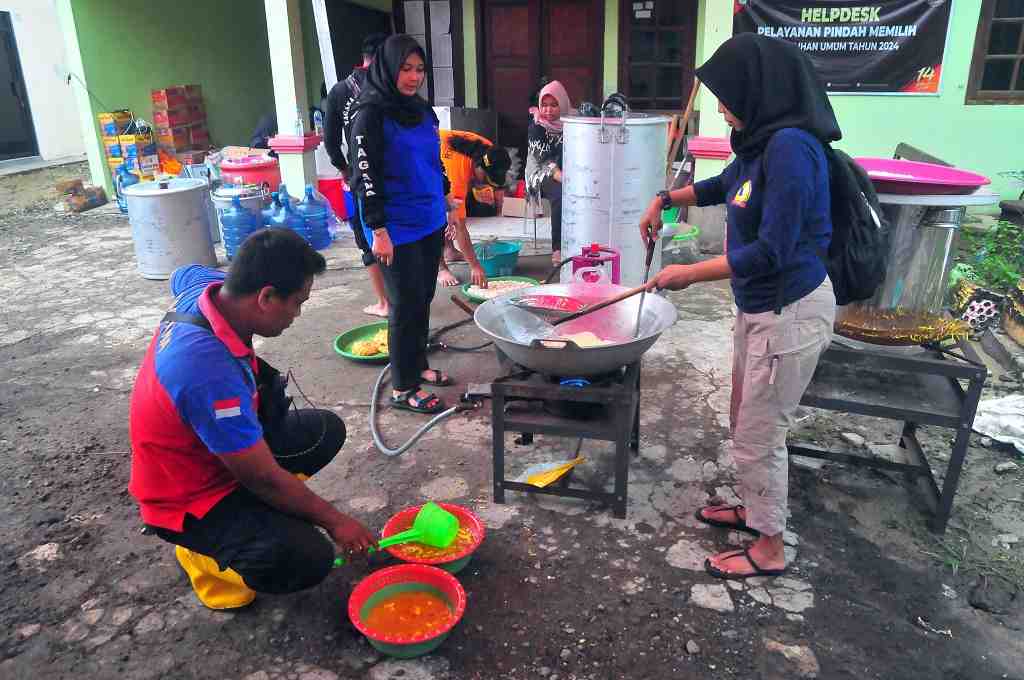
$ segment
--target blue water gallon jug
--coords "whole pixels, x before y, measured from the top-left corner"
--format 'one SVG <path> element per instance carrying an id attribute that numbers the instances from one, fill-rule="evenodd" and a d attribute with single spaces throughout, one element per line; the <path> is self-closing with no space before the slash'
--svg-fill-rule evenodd
<path id="1" fill-rule="evenodd" d="M 309 240 L 304 219 L 295 209 L 291 203 L 291 197 L 285 195 L 281 197 L 282 205 L 282 209 L 275 217 L 276 225 L 293 230 L 301 236 L 308 244 Z"/>
<path id="2" fill-rule="evenodd" d="M 312 247 L 318 250 L 325 249 L 330 246 L 332 239 L 329 227 L 330 223 L 330 213 L 328 203 L 317 199 L 314 194 L 314 189 L 312 185 L 307 185 L 304 200 L 296 207 L 296 211 L 301 215 L 305 223 L 306 238 Z"/>
<path id="3" fill-rule="evenodd" d="M 140 182 L 139 178 L 135 175 L 128 171 L 123 164 L 118 166 L 114 179 L 116 199 L 120 211 L 124 214 L 128 214 L 127 198 L 123 192 L 123 189 Z"/>
<path id="4" fill-rule="evenodd" d="M 224 245 L 229 261 L 233 258 L 238 249 L 248 236 L 261 227 L 260 218 L 240 204 L 239 196 L 234 196 L 230 207 L 223 212 L 221 219 Z"/>
<path id="5" fill-rule="evenodd" d="M 273 192 L 271 196 L 272 199 L 270 204 L 261 211 L 261 217 L 262 225 L 267 227 L 272 226 L 272 217 L 281 209 L 281 205 L 278 192 Z"/>

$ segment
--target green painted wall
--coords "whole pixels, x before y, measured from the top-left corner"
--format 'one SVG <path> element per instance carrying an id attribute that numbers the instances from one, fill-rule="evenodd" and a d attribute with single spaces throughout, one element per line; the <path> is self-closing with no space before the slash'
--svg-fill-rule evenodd
<path id="1" fill-rule="evenodd" d="M 605 25 L 604 29 L 603 82 L 604 96 L 606 97 L 617 91 L 618 87 L 619 37 L 619 0 L 605 0 L 604 21 Z"/>
<path id="2" fill-rule="evenodd" d="M 953 13 L 943 66 L 941 92 L 939 96 L 833 96 L 831 100 L 845 137 L 838 145 L 853 154 L 891 157 L 897 143 L 906 142 L 960 167 L 985 174 L 993 180 L 993 188 L 1005 198 L 1015 198 L 1021 191 L 997 174 L 1002 171 L 1024 169 L 1024 140 L 1020 133 L 1024 124 L 1024 105 L 965 105 L 965 94 L 982 0 L 957 0 L 953 5 Z"/>
<path id="3" fill-rule="evenodd" d="M 471 108 L 479 106 L 477 55 L 476 19 L 475 14 L 476 4 L 475 0 L 463 0 L 463 57 L 465 106 Z"/>
<path id="4" fill-rule="evenodd" d="M 314 14 L 312 8 L 312 3 L 308 0 L 302 0 L 300 4 L 306 83 L 308 106 L 319 106 L 321 100 L 320 93 L 320 87 L 324 81 L 322 60 L 320 54 Z"/>
<path id="5" fill-rule="evenodd" d="M 201 84 L 211 137 L 216 145 L 246 144 L 261 114 L 273 111 L 273 93 L 264 8 L 259 0 L 177 0 L 173 5 L 174 21 L 168 19 L 169 4 L 156 0 L 137 0 L 128 4 L 114 0 L 72 0 L 72 8 L 86 81 L 94 96 L 92 102 L 93 118 L 106 107 L 132 109 L 137 117 L 152 121 L 150 90 L 176 84 Z"/>

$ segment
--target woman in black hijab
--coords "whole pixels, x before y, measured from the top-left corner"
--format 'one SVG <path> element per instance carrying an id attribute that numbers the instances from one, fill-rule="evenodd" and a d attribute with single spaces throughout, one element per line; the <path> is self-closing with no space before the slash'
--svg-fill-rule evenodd
<path id="1" fill-rule="evenodd" d="M 731 129 L 731 145 L 736 157 L 720 175 L 670 193 L 661 191 L 639 223 L 644 241 L 654 239 L 661 226 L 661 211 L 671 206 L 727 204 L 726 254 L 694 265 L 675 265 L 664 268 L 651 283 L 651 288 L 681 290 L 696 282 L 730 279 L 738 313 L 734 329 L 734 353 L 730 417 L 733 454 L 745 505 L 718 503 L 697 510 L 695 518 L 704 523 L 750 533 L 757 537 L 746 549 L 723 552 L 705 561 L 706 570 L 714 576 L 731 579 L 780 574 L 786 569 L 783 540 L 787 517 L 788 465 L 786 437 L 797 407 L 822 353 L 831 341 L 836 301 L 820 253 L 826 253 L 831 237 L 828 161 L 829 143 L 840 139 L 840 130 L 823 86 L 805 55 L 794 44 L 747 33 L 729 38 L 696 75 L 718 97 L 720 110 Z"/>
<path id="2" fill-rule="evenodd" d="M 389 302 L 388 336 L 393 390 L 392 407 L 420 413 L 436 413 L 445 409 L 443 401 L 435 394 L 420 389 L 421 384 L 448 385 L 452 380 L 442 372 L 428 367 L 426 353 L 430 307 L 434 295 L 447 222 L 445 196 L 450 188 L 441 163 L 438 121 L 430 105 L 417 94 L 425 78 L 426 62 L 424 51 L 410 35 L 394 35 L 382 44 L 367 74 L 366 84 L 354 106 L 347 138 L 351 140 L 349 164 L 353 171 L 352 186 L 372 253 L 380 263 Z"/>

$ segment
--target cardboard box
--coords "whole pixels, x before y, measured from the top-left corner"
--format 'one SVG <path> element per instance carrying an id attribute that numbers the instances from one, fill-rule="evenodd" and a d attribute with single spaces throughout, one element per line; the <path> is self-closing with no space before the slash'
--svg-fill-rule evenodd
<path id="1" fill-rule="evenodd" d="M 154 125 L 158 127 L 175 127 L 189 124 L 191 121 L 189 108 L 169 110 L 154 110 L 153 116 L 154 120 Z"/>
<path id="2" fill-rule="evenodd" d="M 132 158 L 155 155 L 157 154 L 156 144 L 152 143 L 147 144 L 122 144 L 122 156 L 125 158 Z"/>
<path id="3" fill-rule="evenodd" d="M 118 137 L 118 139 L 122 147 L 130 145 L 150 145 L 154 143 L 153 134 L 147 133 L 145 134 L 123 134 Z"/>
<path id="4" fill-rule="evenodd" d="M 174 151 L 189 149 L 192 145 L 190 131 L 188 126 L 178 126 L 176 127 L 160 127 L 156 129 L 158 143 L 167 148 Z"/>
<path id="5" fill-rule="evenodd" d="M 159 171 L 160 166 L 159 155 L 155 154 L 137 157 L 136 169 L 145 174 L 152 174 Z"/>
<path id="6" fill-rule="evenodd" d="M 104 136 L 102 139 L 102 144 L 106 157 L 120 159 L 122 156 L 122 148 L 118 136 Z"/>
<path id="7" fill-rule="evenodd" d="M 84 188 L 83 180 L 79 179 L 72 180 L 67 180 L 56 183 L 55 188 L 57 192 L 58 196 L 80 193 Z"/>
<path id="8" fill-rule="evenodd" d="M 186 109 L 189 105 L 189 101 L 183 89 L 179 88 L 165 88 L 167 89 L 153 91 L 152 96 L 152 104 L 155 111 L 162 111 Z"/>
<path id="9" fill-rule="evenodd" d="M 199 102 L 202 98 L 201 86 L 196 84 L 184 85 L 186 97 L 191 101 Z"/>
<path id="10" fill-rule="evenodd" d="M 65 196 L 64 201 L 66 207 L 71 211 L 77 213 L 85 211 L 108 203 L 104 189 L 101 187 L 88 187 L 76 193 Z"/>
<path id="11" fill-rule="evenodd" d="M 201 102 L 193 102 L 189 104 L 188 109 L 189 118 L 192 123 L 205 123 L 206 117 L 205 108 Z"/>
<path id="12" fill-rule="evenodd" d="M 515 217 L 523 217 L 526 213 L 526 199 L 506 196 L 503 200 L 502 211 L 502 216 Z M 550 207 L 543 204 L 547 201 L 542 201 L 540 206 L 534 206 L 534 211 L 536 217 L 542 217 L 550 213 Z M 529 215 L 529 217 L 533 217 L 534 215 Z"/>
<path id="13" fill-rule="evenodd" d="M 210 146 L 210 138 L 209 133 L 205 125 L 194 125 L 189 129 L 192 148 L 205 149 Z"/>
<path id="14" fill-rule="evenodd" d="M 183 165 L 200 165 L 204 163 L 207 153 L 207 151 L 199 150 L 178 151 L 175 155 L 178 161 Z"/>
<path id="15" fill-rule="evenodd" d="M 133 116 L 130 110 L 125 109 L 112 112 L 99 113 L 97 117 L 100 127 L 102 136 L 118 136 L 131 123 Z"/>

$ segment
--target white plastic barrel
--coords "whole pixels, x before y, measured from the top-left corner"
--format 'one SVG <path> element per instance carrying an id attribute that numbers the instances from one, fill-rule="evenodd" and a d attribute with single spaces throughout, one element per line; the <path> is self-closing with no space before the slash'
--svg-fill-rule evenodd
<path id="1" fill-rule="evenodd" d="M 595 243 L 609 246 L 620 251 L 620 284 L 632 287 L 640 285 L 644 275 L 646 252 L 638 227 L 641 217 L 659 190 L 664 189 L 669 118 L 630 113 L 627 118 L 564 117 L 563 122 L 562 252 L 564 256 L 579 254 L 583 247 Z M 651 270 L 652 275 L 661 268 L 661 247 L 656 250 Z M 567 283 L 572 280 L 572 272 L 563 267 L 560 282 Z"/>
<path id="2" fill-rule="evenodd" d="M 189 264 L 218 265 L 211 236 L 211 215 L 206 180 L 177 178 L 171 180 L 141 183 L 125 188 L 128 206 L 128 213 L 139 271 L 145 279 L 167 280 L 176 268 Z"/>

